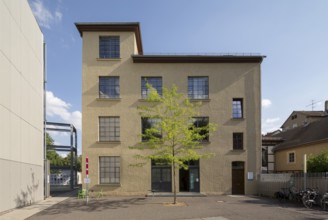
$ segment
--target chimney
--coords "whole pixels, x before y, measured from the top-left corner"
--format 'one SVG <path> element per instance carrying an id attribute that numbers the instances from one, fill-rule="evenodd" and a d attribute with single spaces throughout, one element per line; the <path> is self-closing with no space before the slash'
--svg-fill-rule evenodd
<path id="1" fill-rule="evenodd" d="M 325 103 L 325 109 L 324 109 L 327 114 L 328 112 L 328 100 L 326 100 Z"/>

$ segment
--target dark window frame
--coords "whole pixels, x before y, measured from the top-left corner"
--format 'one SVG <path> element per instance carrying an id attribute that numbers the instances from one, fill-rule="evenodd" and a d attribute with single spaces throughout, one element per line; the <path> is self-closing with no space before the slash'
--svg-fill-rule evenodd
<path id="1" fill-rule="evenodd" d="M 192 122 L 194 126 L 198 128 L 200 127 L 204 127 L 209 125 L 209 117 L 205 116 L 202 116 L 198 117 L 194 117 L 192 118 L 193 122 Z M 207 129 L 207 131 L 203 131 L 201 132 L 206 132 L 206 136 L 207 135 L 204 139 L 198 141 L 203 142 L 209 142 L 209 133 Z M 202 123 L 205 122 L 202 126 L 198 126 L 202 124 L 199 123 Z M 203 135 L 202 133 L 201 135 Z"/>
<path id="2" fill-rule="evenodd" d="M 99 98 L 108 99 L 116 99 L 120 98 L 120 81 L 119 76 L 99 76 Z"/>
<path id="3" fill-rule="evenodd" d="M 237 119 L 242 119 L 244 118 L 243 103 L 243 98 L 233 98 L 232 103 L 232 118 Z"/>
<path id="4" fill-rule="evenodd" d="M 288 163 L 294 163 L 296 162 L 295 158 L 296 160 L 296 156 L 295 152 L 288 152 Z"/>
<path id="5" fill-rule="evenodd" d="M 244 148 L 244 139 L 243 135 L 244 136 L 242 132 L 234 132 L 233 135 L 233 150 L 243 150 Z"/>
<path id="6" fill-rule="evenodd" d="M 119 59 L 120 57 L 120 36 L 99 36 L 99 58 L 102 59 Z"/>
<path id="7" fill-rule="evenodd" d="M 149 90 L 147 87 L 147 83 L 153 87 L 161 97 L 162 95 L 163 85 L 163 81 L 162 77 L 154 77 L 150 76 L 152 77 L 141 77 L 141 95 L 142 99 L 147 99 L 150 91 Z"/>
<path id="8" fill-rule="evenodd" d="M 115 142 L 120 141 L 120 117 L 116 116 L 100 116 L 99 119 L 99 142 Z M 103 118 L 103 122 L 102 120 Z"/>
<path id="9" fill-rule="evenodd" d="M 160 123 L 161 121 L 162 120 L 158 118 L 142 117 L 141 120 L 142 139 L 143 142 L 147 142 L 149 139 L 147 137 L 143 136 L 146 132 L 147 129 L 152 128 L 153 123 Z M 159 135 L 153 135 L 158 138 L 162 138 L 162 133 L 157 134 Z M 149 126 L 145 127 L 145 126 L 147 122 Z M 150 123 L 149 121 L 150 119 Z"/>
<path id="10" fill-rule="evenodd" d="M 188 79 L 188 95 L 189 99 L 209 99 L 209 77 L 207 76 L 189 76 Z"/>
<path id="11" fill-rule="evenodd" d="M 99 159 L 99 183 L 102 184 L 120 184 L 120 174 L 121 160 L 119 156 L 100 156 Z"/>

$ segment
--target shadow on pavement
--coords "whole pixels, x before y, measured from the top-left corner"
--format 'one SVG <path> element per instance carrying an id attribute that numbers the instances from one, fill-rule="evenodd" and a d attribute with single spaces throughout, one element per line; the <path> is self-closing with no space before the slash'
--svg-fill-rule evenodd
<path id="1" fill-rule="evenodd" d="M 66 200 L 51 207 L 46 209 L 38 214 L 31 216 L 31 218 L 35 217 L 39 217 L 47 215 L 68 214 L 74 212 L 99 212 L 110 209 L 117 209 L 128 208 L 133 205 L 144 205 L 143 201 L 147 198 L 128 198 L 124 199 L 120 198 L 114 199 L 105 198 L 99 199 L 91 199 L 87 206 L 85 199 L 70 198 Z"/>
<path id="2" fill-rule="evenodd" d="M 304 207 L 303 203 L 299 203 L 291 201 L 278 201 L 277 199 L 271 198 L 256 197 L 246 199 L 239 201 L 239 202 L 243 203 L 260 205 L 264 207 L 280 207 L 286 209 L 292 209 L 300 213 L 304 213 L 305 214 L 321 216 L 326 217 L 327 217 L 328 220 L 328 212 L 323 210 L 319 206 L 315 206 L 311 209 Z M 311 219 L 313 218 L 309 218 L 309 220 Z M 312 219 L 316 219 L 318 218 L 314 218 Z"/>
<path id="3" fill-rule="evenodd" d="M 63 191 L 59 191 L 51 192 L 50 195 L 52 197 L 76 197 L 78 192 L 79 188 L 75 188 L 77 189 Z"/>

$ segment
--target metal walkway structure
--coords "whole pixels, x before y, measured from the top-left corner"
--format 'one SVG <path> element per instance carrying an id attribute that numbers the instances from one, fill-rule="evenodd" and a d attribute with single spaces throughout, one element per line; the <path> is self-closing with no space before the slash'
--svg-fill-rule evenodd
<path id="1" fill-rule="evenodd" d="M 63 132 L 70 133 L 70 145 L 47 145 L 47 151 L 53 151 L 70 152 L 70 167 L 69 165 L 70 173 L 70 188 L 73 189 L 77 186 L 77 131 L 74 125 L 65 123 L 47 122 L 46 123 L 46 132 L 50 131 Z M 51 170 L 62 169 L 65 167 L 61 167 L 51 166 Z"/>

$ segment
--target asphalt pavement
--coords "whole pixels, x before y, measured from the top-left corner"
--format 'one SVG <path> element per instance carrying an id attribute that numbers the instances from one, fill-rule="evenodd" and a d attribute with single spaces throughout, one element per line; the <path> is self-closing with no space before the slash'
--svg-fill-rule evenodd
<path id="1" fill-rule="evenodd" d="M 72 197 L 58 203 L 26 219 L 29 220 L 69 220 L 76 219 L 81 220 L 86 219 L 103 220 L 101 219 L 126 220 L 183 220 L 255 220 L 272 219 L 295 220 L 328 220 L 328 211 L 324 211 L 317 209 L 309 209 L 305 208 L 300 204 L 289 203 L 285 202 L 281 203 L 275 199 L 250 196 L 218 196 L 196 197 L 178 197 L 179 205 L 171 205 L 173 199 L 170 197 L 138 197 L 112 197 L 94 198 L 90 199 L 87 205 L 86 200 Z"/>

